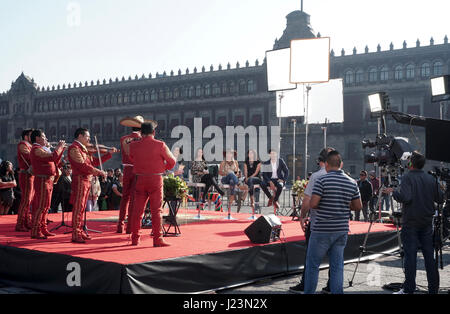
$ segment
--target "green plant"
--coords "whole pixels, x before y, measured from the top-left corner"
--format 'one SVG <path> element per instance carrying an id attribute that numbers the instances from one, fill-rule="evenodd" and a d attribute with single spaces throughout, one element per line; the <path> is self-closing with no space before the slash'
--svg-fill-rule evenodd
<path id="1" fill-rule="evenodd" d="M 182 199 L 182 200 L 186 198 L 188 194 L 188 189 L 187 185 L 185 181 L 179 177 L 175 177 L 173 174 L 170 174 L 164 177 L 164 198 L 171 199 Z"/>

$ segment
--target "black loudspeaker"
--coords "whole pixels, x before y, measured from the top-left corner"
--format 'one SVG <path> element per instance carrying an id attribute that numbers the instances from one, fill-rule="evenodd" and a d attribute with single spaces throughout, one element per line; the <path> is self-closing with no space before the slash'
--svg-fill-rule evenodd
<path id="1" fill-rule="evenodd" d="M 271 241 L 275 241 L 280 238 L 280 235 L 282 223 L 278 217 L 272 214 L 273 215 L 265 215 L 260 217 L 256 220 L 248 227 L 244 231 L 247 236 L 251 242 L 257 244 L 261 244 L 270 243 Z"/>

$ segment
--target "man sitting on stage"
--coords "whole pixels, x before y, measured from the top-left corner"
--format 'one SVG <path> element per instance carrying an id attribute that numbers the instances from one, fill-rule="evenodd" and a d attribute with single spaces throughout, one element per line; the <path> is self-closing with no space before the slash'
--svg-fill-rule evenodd
<path id="1" fill-rule="evenodd" d="M 150 200 L 150 206 L 152 219 L 153 245 L 156 247 L 162 247 L 171 245 L 162 240 L 162 209 L 163 187 L 163 174 L 168 170 L 172 169 L 177 161 L 165 143 L 154 138 L 157 124 L 153 122 L 143 123 L 141 128 L 142 140 L 131 143 L 130 148 L 130 156 L 134 166 L 134 172 L 137 177 L 136 179 L 134 205 L 132 220 L 132 245 L 139 245 L 141 223 L 146 203 Z"/>
<path id="2" fill-rule="evenodd" d="M 82 230 L 82 221 L 84 212 L 86 208 L 88 194 L 91 187 L 91 180 L 93 175 L 107 177 L 105 172 L 95 168 L 96 166 L 100 165 L 100 160 L 95 156 L 98 152 L 89 152 L 86 146 L 90 145 L 90 134 L 88 130 L 83 128 L 81 128 L 75 131 L 75 139 L 68 151 L 68 158 L 71 165 L 72 171 L 71 202 L 73 206 L 72 221 L 72 226 L 73 230 L 72 237 L 72 242 L 79 243 L 85 243 L 85 240 L 89 240 L 91 238 Z M 110 151 L 101 157 L 101 162 L 103 163 L 112 157 Z M 117 148 L 112 148 L 111 150 L 112 154 L 117 152 Z"/>

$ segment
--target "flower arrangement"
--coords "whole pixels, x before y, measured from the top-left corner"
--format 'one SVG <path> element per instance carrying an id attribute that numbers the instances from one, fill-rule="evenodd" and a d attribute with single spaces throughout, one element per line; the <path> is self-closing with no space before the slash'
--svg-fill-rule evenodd
<path id="1" fill-rule="evenodd" d="M 303 198 L 304 194 L 304 192 L 308 183 L 308 180 L 302 179 L 304 180 L 296 180 L 293 185 L 293 189 L 292 187 L 293 192 L 297 194 L 299 198 Z"/>
<path id="2" fill-rule="evenodd" d="M 170 175 L 165 176 L 163 181 L 164 183 L 164 198 L 167 199 L 179 199 L 184 200 L 187 198 L 188 192 L 188 187 L 185 181 L 179 177 L 176 177 L 172 174 L 168 174 Z"/>

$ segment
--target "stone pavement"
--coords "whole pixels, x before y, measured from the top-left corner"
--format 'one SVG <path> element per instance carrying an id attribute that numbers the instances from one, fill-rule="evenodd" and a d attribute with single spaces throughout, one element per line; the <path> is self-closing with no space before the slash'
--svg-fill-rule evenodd
<path id="1" fill-rule="evenodd" d="M 374 260 L 360 263 L 358 270 L 353 281 L 352 287 L 348 287 L 357 263 L 350 263 L 345 265 L 344 270 L 344 294 L 391 294 L 393 291 L 383 289 L 383 286 L 390 283 L 402 283 L 404 279 L 404 275 L 400 256 L 383 256 Z M 292 294 L 288 288 L 295 285 L 299 282 L 300 274 L 283 276 L 264 280 L 240 287 L 218 291 L 215 293 L 224 295 L 253 294 Z M 440 285 L 441 289 L 440 293 L 447 293 L 450 288 L 450 241 L 447 241 L 446 245 L 443 250 L 443 257 L 444 269 L 440 271 Z M 422 256 L 420 252 L 418 256 L 417 279 L 417 293 L 425 293 L 427 290 L 427 279 Z M 16 287 L 5 286 L 0 284 L 0 294 L 36 294 L 38 292 Z M 328 269 L 320 270 L 318 292 L 325 286 L 328 278 Z M 265 207 L 262 210 L 262 214 L 273 214 L 273 209 Z M 244 206 L 240 212 L 251 212 L 250 207 Z M 235 206 L 232 211 L 236 211 Z"/>

